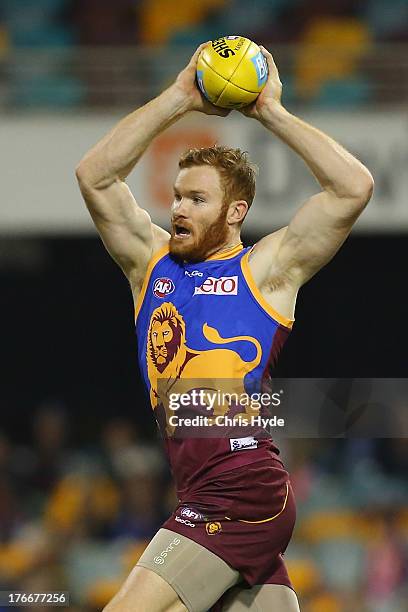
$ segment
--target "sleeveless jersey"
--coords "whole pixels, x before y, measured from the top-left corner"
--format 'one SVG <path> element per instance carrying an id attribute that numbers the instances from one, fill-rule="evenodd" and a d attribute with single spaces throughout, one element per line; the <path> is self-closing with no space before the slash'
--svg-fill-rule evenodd
<path id="1" fill-rule="evenodd" d="M 197 495 L 203 496 L 217 475 L 255 462 L 277 457 L 279 453 L 270 436 L 258 422 L 253 425 L 249 417 L 257 414 L 253 406 L 247 405 L 248 398 L 261 393 L 280 350 L 290 331 L 292 321 L 280 315 L 268 304 L 255 284 L 248 264 L 250 249 L 240 245 L 199 263 L 185 263 L 171 256 L 167 246 L 156 253 L 150 262 L 136 306 L 136 329 L 140 369 L 166 448 L 180 500 L 192 502 Z M 232 419 L 238 415 L 244 420 L 237 427 Z"/>

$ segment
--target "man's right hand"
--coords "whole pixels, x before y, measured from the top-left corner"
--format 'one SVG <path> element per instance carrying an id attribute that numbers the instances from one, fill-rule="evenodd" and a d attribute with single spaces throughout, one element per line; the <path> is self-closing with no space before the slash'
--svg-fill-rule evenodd
<path id="1" fill-rule="evenodd" d="M 204 97 L 197 86 L 196 79 L 197 62 L 201 51 L 212 41 L 209 41 L 200 45 L 195 52 L 187 66 L 180 72 L 173 86 L 182 92 L 188 102 L 188 109 L 197 111 L 212 115 L 227 116 L 230 112 L 230 110 L 215 106 Z"/>
<path id="2" fill-rule="evenodd" d="M 214 115 L 226 116 L 229 111 L 215 106 L 203 98 L 196 84 L 196 68 L 199 55 L 208 42 L 197 49 L 186 68 L 179 74 L 175 82 L 159 96 L 121 120 L 107 135 L 88 152 L 78 165 L 76 172 L 82 194 L 95 224 L 108 251 L 120 266 L 129 280 L 135 296 L 139 290 L 152 254 L 169 241 L 170 235 L 163 229 L 152 223 L 149 214 L 137 204 L 125 181 L 131 171 L 153 139 L 189 111 L 195 110 Z"/>

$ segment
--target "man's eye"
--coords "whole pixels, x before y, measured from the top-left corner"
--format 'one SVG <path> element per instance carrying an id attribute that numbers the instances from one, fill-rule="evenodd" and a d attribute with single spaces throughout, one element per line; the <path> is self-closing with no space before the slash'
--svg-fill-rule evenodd
<path id="1" fill-rule="evenodd" d="M 193 200 L 196 203 L 201 203 L 205 201 L 203 199 L 198 197 L 194 197 Z"/>
<path id="2" fill-rule="evenodd" d="M 174 197 L 175 201 L 180 201 L 181 199 L 181 198 L 180 194 L 175 194 Z"/>

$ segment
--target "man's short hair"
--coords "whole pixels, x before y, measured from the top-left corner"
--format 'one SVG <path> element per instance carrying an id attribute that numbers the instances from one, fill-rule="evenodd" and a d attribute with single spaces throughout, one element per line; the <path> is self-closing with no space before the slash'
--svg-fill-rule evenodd
<path id="1" fill-rule="evenodd" d="M 237 148 L 236 149 L 223 146 L 214 145 L 214 146 L 203 148 L 193 148 L 186 151 L 179 159 L 179 169 L 189 168 L 195 166 L 206 165 L 211 166 L 217 169 L 221 178 L 221 182 L 224 192 L 224 202 L 228 203 L 237 200 L 245 200 L 250 208 L 253 201 L 255 194 L 257 166 L 249 161 L 248 153 Z"/>

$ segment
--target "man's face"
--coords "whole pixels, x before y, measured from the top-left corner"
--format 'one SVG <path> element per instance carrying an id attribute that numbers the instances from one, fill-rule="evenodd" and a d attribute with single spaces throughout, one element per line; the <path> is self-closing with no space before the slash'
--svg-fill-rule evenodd
<path id="1" fill-rule="evenodd" d="M 174 187 L 174 199 L 171 210 L 171 225 L 170 252 L 177 257 L 186 261 L 202 261 L 215 252 L 228 241 L 229 227 L 227 222 L 228 206 L 224 202 L 224 195 L 218 171 L 214 167 L 203 165 L 183 169 L 179 172 Z"/>
<path id="2" fill-rule="evenodd" d="M 167 361 L 168 353 L 168 349 L 167 345 L 170 343 L 173 338 L 173 332 L 168 322 L 160 323 L 159 321 L 155 321 L 152 327 L 151 333 L 151 337 L 154 354 L 156 360 L 158 365 L 164 365 Z"/>

